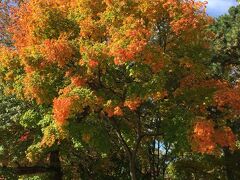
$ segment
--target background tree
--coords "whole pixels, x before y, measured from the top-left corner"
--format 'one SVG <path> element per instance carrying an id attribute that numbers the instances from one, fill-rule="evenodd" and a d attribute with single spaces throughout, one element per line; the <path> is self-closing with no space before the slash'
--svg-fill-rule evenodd
<path id="1" fill-rule="evenodd" d="M 229 14 L 219 17 L 214 24 L 211 29 L 215 34 L 213 43 L 213 47 L 214 55 L 212 61 L 212 66 L 215 77 L 225 80 L 228 86 L 222 89 L 216 93 L 215 98 L 217 102 L 217 107 L 214 107 L 215 111 L 214 115 L 216 121 L 224 121 L 234 132 L 239 137 L 239 110 L 238 106 L 239 98 L 239 58 L 240 56 L 239 51 L 240 39 L 239 35 L 240 31 L 240 26 L 239 22 L 240 14 L 240 6 L 239 6 L 229 8 Z M 239 167 L 239 150 L 231 153 L 228 148 L 224 149 L 225 163 L 228 179 L 236 179 L 240 176 L 236 171 Z"/>

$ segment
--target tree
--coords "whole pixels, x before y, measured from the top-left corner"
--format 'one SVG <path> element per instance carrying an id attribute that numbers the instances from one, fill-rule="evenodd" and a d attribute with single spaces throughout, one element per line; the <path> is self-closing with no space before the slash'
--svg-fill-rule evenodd
<path id="1" fill-rule="evenodd" d="M 205 2 L 170 0 L 139 1 L 131 0 L 99 0 L 95 1 L 83 0 L 57 1 L 31 0 L 21 4 L 14 12 L 11 17 L 11 24 L 9 28 L 13 42 L 13 47 L 1 47 L 1 61 L 0 78 L 3 85 L 5 94 L 12 94 L 23 100 L 35 103 L 40 116 L 32 119 L 41 129 L 39 138 L 28 147 L 27 157 L 31 160 L 44 152 L 55 152 L 64 159 L 68 154 L 65 147 L 69 147 L 69 152 L 76 152 L 77 149 L 86 150 L 91 149 L 92 158 L 97 160 L 105 154 L 111 159 L 111 152 L 117 152 L 114 146 L 119 148 L 128 159 L 130 176 L 134 180 L 142 176 L 144 167 L 150 174 L 149 178 L 157 178 L 161 172 L 164 179 L 167 160 L 163 160 L 164 167 L 159 165 L 160 157 L 160 144 L 170 145 L 172 149 L 180 151 L 189 148 L 190 136 L 196 144 L 196 150 L 201 150 L 202 137 L 197 136 L 204 125 L 212 125 L 205 120 L 202 127 L 199 121 L 199 116 L 207 119 L 208 113 L 205 108 L 212 103 L 211 98 L 215 90 L 220 87 L 218 81 L 211 79 L 210 72 L 206 65 L 209 60 L 210 53 L 208 44 L 213 34 L 206 30 L 212 19 L 205 15 Z M 149 151 L 150 165 L 144 165 L 144 157 Z M 35 112 L 28 112 L 24 119 L 26 124 Z M 158 155 L 155 154 L 155 144 L 158 144 Z M 208 142 L 204 142 L 205 149 L 209 149 Z M 227 141 L 227 146 L 232 143 L 236 141 Z M 191 136 L 193 127 L 195 135 Z M 214 141 L 219 145 L 226 145 Z M 137 156 L 141 153 L 143 158 Z"/>
<path id="2" fill-rule="evenodd" d="M 213 75 L 218 78 L 226 82 L 226 86 L 224 87 L 215 94 L 216 103 L 215 112 L 215 117 L 216 121 L 222 121 L 230 127 L 236 136 L 239 136 L 239 109 L 238 105 L 239 99 L 239 56 L 240 58 L 239 50 L 239 46 L 240 40 L 239 35 L 240 31 L 239 27 L 240 27 L 239 21 L 240 15 L 240 6 L 239 6 L 229 8 L 229 14 L 224 15 L 218 18 L 214 24 L 211 29 L 215 34 L 213 43 L 212 47 L 214 54 L 212 61 Z M 236 170 L 239 168 L 239 164 L 237 162 L 239 159 L 239 150 L 232 152 L 226 147 L 224 150 L 224 163 L 228 179 L 236 179 L 240 176 Z"/>
<path id="3" fill-rule="evenodd" d="M 0 139 L 1 143 L 0 174 L 7 178 L 15 179 L 18 175 L 22 175 L 35 174 L 45 172 L 51 172 L 56 174 L 56 168 L 51 164 L 55 162 L 50 160 L 50 165 L 47 165 L 42 162 L 38 161 L 39 164 L 37 166 L 30 163 L 28 161 L 25 153 L 28 149 L 30 145 L 35 143 L 36 139 L 39 139 L 39 136 L 41 136 L 41 129 L 38 124 L 40 115 L 40 111 L 41 107 L 39 108 L 32 102 L 20 100 L 13 96 L 14 95 L 6 96 L 3 93 L 3 87 L 1 83 L 0 91 L 0 95 L 1 103 L 0 102 L 1 110 L 0 114 L 1 120 L 1 133 L 2 135 Z M 15 0 L 13 1 L 9 0 L 5 0 L 0 2 L 0 14 L 1 18 L 0 25 L 0 43 L 4 50 L 7 46 L 10 50 L 14 48 L 13 43 L 11 38 L 11 34 L 8 30 L 9 26 L 11 23 L 11 15 L 15 8 L 19 7 L 23 0 Z M 8 51 L 2 51 L 1 55 L 5 56 Z M 4 74 L 5 67 L 1 67 L 1 72 Z M 5 62 L 10 66 L 11 62 Z M 55 153 L 51 152 L 50 156 Z"/>

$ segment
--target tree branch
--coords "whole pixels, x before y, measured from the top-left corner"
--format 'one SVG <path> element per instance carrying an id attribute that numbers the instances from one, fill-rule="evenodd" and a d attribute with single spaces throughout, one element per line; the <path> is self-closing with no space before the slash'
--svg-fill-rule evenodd
<path id="1" fill-rule="evenodd" d="M 34 174 L 43 173 L 52 172 L 56 172 L 55 168 L 50 167 L 38 166 L 34 166 L 30 167 L 0 167 L 0 170 L 10 171 L 16 173 L 18 175 L 27 175 Z"/>

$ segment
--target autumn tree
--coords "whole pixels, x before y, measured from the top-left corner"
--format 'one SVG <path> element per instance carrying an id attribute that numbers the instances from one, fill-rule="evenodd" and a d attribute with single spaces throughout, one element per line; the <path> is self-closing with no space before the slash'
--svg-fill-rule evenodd
<path id="1" fill-rule="evenodd" d="M 239 135 L 239 126 L 238 122 L 239 118 L 239 109 L 238 105 L 239 97 L 238 90 L 239 92 L 238 81 L 239 77 L 238 70 L 238 34 L 238 25 L 237 21 L 239 12 L 239 6 L 229 8 L 229 14 L 219 17 L 213 24 L 209 30 L 213 32 L 212 51 L 212 60 L 208 63 L 212 70 L 209 72 L 215 80 L 207 81 L 209 85 L 214 88 L 212 99 L 209 103 L 203 105 L 207 111 L 201 111 L 209 114 L 204 117 L 202 115 L 194 124 L 192 139 L 192 149 L 196 152 L 201 152 L 202 154 L 194 164 L 198 164 L 201 165 L 201 161 L 205 159 L 211 158 L 215 159 L 215 167 L 212 167 L 212 171 L 202 172 L 198 175 L 202 176 L 205 174 L 207 179 L 216 178 L 213 173 L 216 172 L 218 176 L 228 179 L 238 179 L 239 175 L 237 170 L 239 167 L 238 160 L 239 162 L 239 148 L 236 141 Z M 191 164 L 196 154 L 192 154 L 189 159 L 185 157 L 177 163 L 181 165 L 176 164 L 176 168 L 182 167 L 182 172 L 188 176 L 196 175 L 197 171 L 199 171 L 198 167 Z M 187 168 L 193 168 L 196 173 L 189 171 L 184 172 Z M 199 168 L 203 170 L 205 168 Z"/>
<path id="2" fill-rule="evenodd" d="M 240 30 L 239 31 L 240 6 L 239 6 L 229 8 L 229 13 L 218 18 L 214 24 L 211 28 L 215 35 L 212 47 L 214 55 L 212 59 L 212 63 L 213 75 L 217 78 L 222 79 L 226 84 L 223 88 L 215 93 L 214 98 L 216 103 L 214 108 L 215 110 L 215 121 L 220 122 L 229 126 L 236 136 L 239 136 L 239 99 L 239 56 L 240 58 L 239 49 L 239 44 L 240 40 L 239 36 Z M 224 149 L 224 154 L 226 171 L 228 179 L 236 179 L 240 176 L 237 172 L 239 165 L 236 161 L 239 161 L 239 150 L 235 149 L 234 153 L 229 147 Z M 226 138 L 221 135 L 222 139 Z M 219 136 L 222 133 L 218 132 Z"/>
<path id="3" fill-rule="evenodd" d="M 1 109 L 0 113 L 1 123 L 1 129 L 0 131 L 2 135 L 0 139 L 1 144 L 0 171 L 0 175 L 8 179 L 14 179 L 18 177 L 16 176 L 23 175 L 34 174 L 48 172 L 55 173 L 56 171 L 52 165 L 48 165 L 47 161 L 40 160 L 37 165 L 31 163 L 27 160 L 25 152 L 26 152 L 30 145 L 34 145 L 34 141 L 40 137 L 41 137 L 41 127 L 39 121 L 41 121 L 41 107 L 36 107 L 33 102 L 17 99 L 15 95 L 4 95 L 3 91 L 3 87 L 1 83 L 0 90 L 0 105 Z M 13 44 L 13 40 L 11 38 L 11 34 L 8 30 L 11 20 L 10 16 L 14 11 L 23 1 L 21 0 L 8 0 L 4 1 L 1 1 L 0 8 L 0 14 L 1 18 L 0 25 L 1 29 L 0 30 L 0 42 L 2 47 L 4 48 L 8 47 L 10 49 L 14 48 Z M 5 66 L 0 67 L 2 73 L 4 73 Z"/>
<path id="4" fill-rule="evenodd" d="M 219 146 L 226 146 L 233 147 L 235 143 L 235 137 L 229 127 L 225 125 L 215 129 L 215 124 L 209 120 L 207 107 L 213 103 L 212 98 L 215 91 L 224 86 L 224 82 L 220 82 L 212 78 L 209 70 L 206 66 L 209 62 L 210 53 L 209 48 L 209 42 L 213 36 L 206 28 L 213 22 L 205 13 L 205 2 L 170 0 L 155 0 L 151 1 L 143 0 L 99 0 L 95 1 L 83 0 L 58 1 L 31 0 L 22 3 L 19 8 L 15 8 L 11 16 L 11 22 L 7 32 L 12 36 L 13 47 L 1 47 L 0 54 L 0 79 L 6 95 L 13 95 L 22 100 L 35 103 L 39 113 L 39 117 L 34 116 L 35 111 L 28 111 L 24 122 L 31 128 L 28 122 L 34 115 L 33 122 L 42 129 L 40 134 L 28 147 L 27 156 L 30 161 L 34 161 L 45 152 L 53 150 L 66 161 L 71 152 L 90 149 L 92 156 L 98 160 L 102 156 L 112 157 L 110 152 L 115 152 L 117 146 L 128 160 L 131 179 L 135 180 L 146 172 L 150 172 L 148 178 L 157 178 L 160 173 L 164 179 L 167 166 L 160 172 L 160 145 L 165 144 L 176 150 L 193 147 L 196 151 L 211 153 L 217 151 Z M 216 135 L 223 137 L 223 141 L 211 139 Z M 150 165 L 146 164 L 146 155 L 149 151 Z M 155 147 L 158 143 L 158 155 L 156 160 Z M 65 151 L 69 146 L 69 152 Z M 88 151 L 81 153 L 86 155 Z"/>

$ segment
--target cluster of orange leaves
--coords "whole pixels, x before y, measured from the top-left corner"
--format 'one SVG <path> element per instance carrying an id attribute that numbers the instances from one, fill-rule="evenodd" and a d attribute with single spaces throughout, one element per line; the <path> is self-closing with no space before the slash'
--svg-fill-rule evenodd
<path id="1" fill-rule="evenodd" d="M 71 114 L 71 110 L 74 104 L 74 101 L 78 99 L 78 97 L 76 96 L 73 96 L 69 97 L 55 98 L 53 101 L 53 115 L 55 120 L 58 125 L 64 125 L 67 121 Z"/>
<path id="2" fill-rule="evenodd" d="M 70 97 L 66 98 L 56 99 L 53 100 L 53 107 L 54 119 L 55 119 L 57 124 L 61 125 L 66 123 L 66 121 L 68 118 L 70 114 L 72 103 L 72 101 Z"/>
<path id="3" fill-rule="evenodd" d="M 85 85 L 86 81 L 85 79 L 78 76 L 74 76 L 72 77 L 71 78 L 71 84 L 73 84 L 75 86 L 79 86 L 80 87 Z"/>
<path id="4" fill-rule="evenodd" d="M 47 61 L 49 62 L 58 64 L 61 67 L 63 67 L 70 59 L 73 55 L 73 51 L 67 40 L 64 38 L 60 38 L 57 40 L 45 40 L 44 45 L 42 49 L 42 54 L 44 54 L 46 58 Z"/>
<path id="5" fill-rule="evenodd" d="M 61 126 L 67 123 L 70 118 L 77 113 L 79 113 L 83 112 L 85 107 L 89 107 L 93 112 L 98 104 L 99 105 L 101 103 L 101 99 L 94 95 L 92 91 L 89 91 L 89 89 L 81 87 L 76 87 L 75 85 L 71 84 L 60 90 L 59 91 L 59 96 L 58 98 L 54 98 L 53 103 L 53 117 L 56 123 L 60 126 Z M 85 92 L 87 93 L 89 94 L 85 94 Z"/>
<path id="6" fill-rule="evenodd" d="M 227 86 L 227 82 L 213 79 L 205 79 L 205 76 L 201 74 L 199 75 L 197 75 L 193 73 L 189 75 L 188 75 L 181 79 L 180 84 L 180 88 L 189 88 L 198 87 L 215 88 L 220 89 L 225 87 Z"/>
<path id="7" fill-rule="evenodd" d="M 174 19 L 171 23 L 172 28 L 174 32 L 178 34 L 179 33 L 186 30 L 194 28 L 197 28 L 199 24 L 199 20 L 204 16 L 204 11 L 199 11 L 206 8 L 206 2 L 195 1 L 193 0 L 182 2 L 179 8 L 182 10 L 179 12 L 184 13 L 178 19 Z M 170 17 L 176 17 L 176 12 L 178 11 L 170 11 Z M 168 3 L 171 7 L 171 3 L 169 0 Z M 173 1 L 175 0 L 170 0 Z"/>
<path id="8" fill-rule="evenodd" d="M 218 80 L 214 79 L 206 79 L 206 78 L 205 74 L 199 74 L 197 75 L 193 73 L 191 74 L 186 76 L 180 80 L 180 86 L 174 93 L 175 96 L 181 95 L 186 89 L 197 88 L 215 89 L 216 89 L 216 93 L 218 94 L 219 90 L 229 88 L 229 84 L 225 81 Z M 216 94 L 215 96 L 217 97 Z M 215 99 L 217 100 L 216 97 Z"/>
<path id="9" fill-rule="evenodd" d="M 39 7 L 39 2 L 35 1 L 31 1 L 29 2 L 23 3 L 22 2 L 21 7 L 18 7 L 12 8 L 12 12 L 11 17 L 12 22 L 9 28 L 9 31 L 13 34 L 14 46 L 18 48 L 20 51 L 20 49 L 25 47 L 30 46 L 33 44 L 37 44 L 39 41 L 37 37 L 33 36 L 34 32 L 35 26 L 44 27 L 44 23 L 39 21 L 39 20 L 42 15 L 42 10 L 40 6 Z"/>
<path id="10" fill-rule="evenodd" d="M 105 112 L 107 113 L 108 117 L 110 117 L 110 118 L 114 116 L 123 116 L 123 112 L 120 106 L 115 106 L 117 107 L 109 107 L 105 108 Z"/>
<path id="11" fill-rule="evenodd" d="M 99 62 L 95 60 L 91 59 L 90 58 L 88 65 L 90 66 L 88 67 L 94 68 L 98 66 Z"/>
<path id="12" fill-rule="evenodd" d="M 200 120 L 195 123 L 192 136 L 192 149 L 195 151 L 203 153 L 211 154 L 217 152 L 218 152 L 218 147 L 228 147 L 233 150 L 234 148 L 235 150 L 236 142 L 236 138 L 231 129 L 230 128 L 225 126 L 220 128 L 215 128 L 213 122 L 209 120 L 210 121 L 204 120 Z"/>
<path id="13" fill-rule="evenodd" d="M 91 36 L 95 34 L 95 37 L 98 31 L 98 28 L 97 28 L 95 23 L 93 19 L 90 17 L 88 17 L 86 18 L 79 23 L 81 27 L 84 27 L 81 30 L 80 35 L 83 37 L 87 37 Z"/>
<path id="14" fill-rule="evenodd" d="M 185 31 L 199 27 L 200 23 L 199 23 L 203 18 L 205 15 L 205 11 L 207 2 L 198 1 L 190 0 L 183 1 L 173 0 L 154 0 L 150 1 L 146 0 L 140 0 L 139 3 L 139 7 L 142 12 L 146 13 L 146 18 L 150 20 L 151 21 L 157 21 L 161 20 L 161 18 L 165 16 L 166 17 L 170 20 L 170 24 L 171 28 L 176 34 L 180 34 L 181 32 Z"/>
<path id="15" fill-rule="evenodd" d="M 240 111 L 240 87 L 238 86 L 237 86 L 233 88 L 227 87 L 223 88 L 217 91 L 214 96 L 214 100 L 219 108 L 221 109 L 225 107 L 229 107 L 236 111 L 235 112 L 239 113 Z"/>
<path id="16" fill-rule="evenodd" d="M 113 36 L 113 40 L 111 44 L 109 45 L 111 46 L 110 55 L 114 57 L 114 62 L 116 65 L 120 65 L 128 61 L 132 61 L 134 60 L 136 55 L 143 51 L 145 47 L 147 44 L 147 38 L 148 38 L 150 34 L 149 30 L 145 27 L 144 28 L 144 24 L 142 20 L 136 20 L 134 17 L 130 16 L 125 19 L 122 29 L 126 32 L 123 35 L 121 31 L 119 32 L 114 32 L 112 36 Z M 118 40 L 121 39 L 121 41 Z"/>
<path id="17" fill-rule="evenodd" d="M 181 88 L 183 89 L 186 88 L 195 88 L 199 87 L 210 88 L 215 88 L 216 90 L 216 92 L 214 94 L 213 99 L 218 108 L 222 110 L 224 108 L 231 108 L 235 113 L 239 113 L 240 111 L 240 87 L 239 85 L 231 86 L 228 82 L 224 81 L 211 79 L 207 80 L 201 79 L 196 78 L 196 75 L 192 74 L 192 75 L 187 76 L 181 80 L 180 85 L 180 89 L 176 91 L 176 95 L 177 94 L 179 93 Z"/>
<path id="18" fill-rule="evenodd" d="M 113 105 L 104 108 L 104 110 L 110 118 L 114 116 L 122 116 L 124 115 L 123 111 L 123 106 L 125 107 L 129 108 L 132 111 L 136 111 L 139 106 L 141 105 L 142 101 L 139 97 L 134 98 L 136 99 L 129 99 L 124 102 L 123 105 L 111 106 Z M 158 93 L 157 97 L 159 95 Z"/>
<path id="19" fill-rule="evenodd" d="M 137 97 L 138 98 L 127 100 L 124 102 L 124 106 L 127 107 L 132 111 L 138 110 L 136 109 L 141 105 L 142 101 L 141 99 Z"/>

